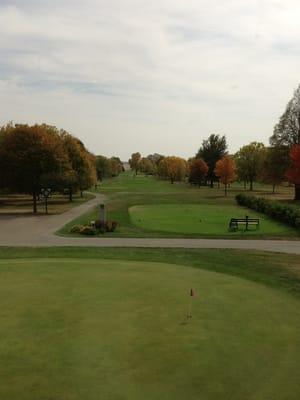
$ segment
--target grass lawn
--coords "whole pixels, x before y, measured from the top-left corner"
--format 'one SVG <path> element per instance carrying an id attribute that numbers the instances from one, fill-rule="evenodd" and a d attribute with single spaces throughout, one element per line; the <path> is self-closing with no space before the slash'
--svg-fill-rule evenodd
<path id="1" fill-rule="evenodd" d="M 229 194 L 225 198 L 223 188 L 195 187 L 185 183 L 170 184 L 170 182 L 140 175 L 134 178 L 131 172 L 127 172 L 116 178 L 104 181 L 99 187 L 99 191 L 107 196 L 108 219 L 116 220 L 119 224 L 116 232 L 106 236 L 135 237 L 184 237 L 249 238 L 253 237 L 268 238 L 298 237 L 300 232 L 271 220 L 263 215 L 238 206 L 235 200 L 235 195 L 245 190 L 240 184 L 234 184 L 229 190 Z M 233 233 L 228 231 L 228 225 L 231 217 L 256 215 L 262 222 L 259 230 L 255 231 L 244 232 L 243 228 Z M 272 194 L 272 188 L 268 185 L 255 184 L 255 190 L 252 194 L 285 201 L 293 198 L 293 188 L 282 186 L 278 187 L 276 194 Z M 70 228 L 76 224 L 87 224 L 92 220 L 99 218 L 98 211 L 95 210 L 76 219 L 61 229 L 59 234 L 70 235 Z"/>
<path id="2" fill-rule="evenodd" d="M 245 218 L 246 213 L 251 218 L 260 218 L 260 227 L 251 226 L 247 232 L 244 227 L 240 228 L 243 234 L 257 236 L 263 233 L 267 235 L 280 235 L 293 233 L 293 229 L 279 223 L 273 221 L 262 214 L 239 207 L 231 205 L 225 205 L 221 208 L 219 205 L 189 204 L 179 205 L 181 204 L 172 204 L 166 205 L 157 205 L 134 206 L 129 209 L 130 216 L 134 225 L 146 230 L 157 230 L 159 226 L 159 231 L 192 234 L 222 235 L 227 233 L 228 229 L 228 222 L 232 217 L 241 218 Z M 228 235 L 236 236 L 237 232 L 228 232 Z"/>
<path id="3" fill-rule="evenodd" d="M 32 197 L 28 195 L 8 194 L 0 194 L 0 215 L 25 215 L 32 214 Z M 79 194 L 73 195 L 73 202 L 69 202 L 68 197 L 60 194 L 55 193 L 48 201 L 48 214 L 60 214 L 64 212 L 93 198 L 93 195 L 90 193 L 85 193 L 81 198 Z M 43 215 L 45 212 L 45 208 L 44 201 L 39 201 L 37 205 L 38 213 Z"/>
<path id="4" fill-rule="evenodd" d="M 68 248 L 46 249 L 4 249 L 0 250 L 0 319 L 0 399 L 31 400 L 49 399 L 62 400 L 152 399 L 259 400 L 271 399 L 282 400 L 298 400 L 300 395 L 298 368 L 300 361 L 300 260 L 293 256 L 277 254 L 223 250 L 111 249 Z M 195 288 L 196 294 L 192 304 L 193 319 L 186 321 L 190 287 Z"/>

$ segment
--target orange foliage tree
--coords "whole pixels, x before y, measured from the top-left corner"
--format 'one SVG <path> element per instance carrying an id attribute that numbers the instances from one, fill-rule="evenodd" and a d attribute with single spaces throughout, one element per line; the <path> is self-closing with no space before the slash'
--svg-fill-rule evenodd
<path id="1" fill-rule="evenodd" d="M 295 200 L 300 200 L 300 144 L 293 146 L 290 152 L 290 156 L 291 164 L 290 168 L 287 170 L 286 175 L 289 181 L 295 185 Z"/>
<path id="2" fill-rule="evenodd" d="M 166 157 L 164 158 L 159 162 L 158 171 L 159 176 L 170 179 L 170 180 L 172 184 L 176 181 L 181 181 L 185 178 L 187 171 L 187 162 L 183 159 L 179 157 L 173 156 L 169 156 L 171 157 Z"/>
<path id="3" fill-rule="evenodd" d="M 42 186 L 45 182 L 46 177 L 52 174 L 59 174 L 68 169 L 68 158 L 65 152 L 58 132 L 55 127 L 44 125 L 37 125 L 31 126 L 19 124 L 18 125 L 9 124 L 1 128 L 0 167 L 0 171 L 5 171 L 5 175 L 1 180 L 3 186 L 13 192 L 24 193 L 31 194 L 33 199 L 33 212 L 37 213 L 37 198 Z"/>
<path id="4" fill-rule="evenodd" d="M 200 186 L 203 181 L 207 175 L 209 168 L 205 161 L 201 158 L 193 158 L 191 159 L 190 159 L 188 164 L 189 166 L 189 182 L 192 184 L 196 184 Z"/>
<path id="5" fill-rule="evenodd" d="M 138 152 L 132 154 L 130 160 L 129 158 L 129 162 L 131 169 L 135 171 L 135 175 L 139 174 L 138 173 L 138 169 L 139 163 L 141 159 L 141 154 Z"/>
<path id="6" fill-rule="evenodd" d="M 236 168 L 235 161 L 229 156 L 226 155 L 216 163 L 215 173 L 216 175 L 224 185 L 225 187 L 225 196 L 227 196 L 227 192 L 228 184 L 229 184 L 234 181 L 236 177 L 236 172 L 235 174 Z"/>

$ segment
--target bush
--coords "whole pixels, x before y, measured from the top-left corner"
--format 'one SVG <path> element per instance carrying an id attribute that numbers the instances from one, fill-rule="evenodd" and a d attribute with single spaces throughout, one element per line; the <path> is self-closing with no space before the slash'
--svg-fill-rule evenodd
<path id="1" fill-rule="evenodd" d="M 289 225 L 293 227 L 300 228 L 300 209 L 294 206 L 274 201 L 259 197 L 251 196 L 244 194 L 239 194 L 236 196 L 236 200 L 239 205 L 247 207 L 261 213 L 263 213 L 274 219 L 278 221 Z"/>
<path id="2" fill-rule="evenodd" d="M 103 225 L 100 220 L 96 220 L 95 223 L 95 227 L 94 227 L 90 225 L 74 225 L 70 230 L 71 233 L 79 233 L 83 235 L 88 235 L 92 236 L 97 234 L 98 233 L 114 232 L 119 224 L 115 221 L 111 220 L 106 221 Z"/>
<path id="3" fill-rule="evenodd" d="M 85 235 L 87 235 L 91 236 L 96 234 L 96 232 L 94 228 L 90 226 L 83 226 L 80 231 L 80 234 Z"/>
<path id="4" fill-rule="evenodd" d="M 98 231 L 102 233 L 109 232 L 114 232 L 116 229 L 118 225 L 119 224 L 115 221 L 109 220 L 104 223 L 99 220 L 96 220 L 95 223 L 95 227 Z"/>
<path id="5" fill-rule="evenodd" d="M 104 225 L 99 219 L 95 221 L 95 228 L 98 230 L 100 230 L 104 228 L 105 227 L 105 223 Z"/>
<path id="6" fill-rule="evenodd" d="M 107 221 L 105 225 L 106 231 L 107 232 L 114 232 L 116 230 L 117 226 L 118 225 L 116 221 Z"/>
<path id="7" fill-rule="evenodd" d="M 83 227 L 83 225 L 75 225 L 70 229 L 70 233 L 80 233 Z"/>

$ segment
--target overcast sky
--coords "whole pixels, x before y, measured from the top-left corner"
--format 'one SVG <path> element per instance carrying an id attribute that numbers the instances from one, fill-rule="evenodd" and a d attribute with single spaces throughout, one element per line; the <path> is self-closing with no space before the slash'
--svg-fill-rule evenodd
<path id="1" fill-rule="evenodd" d="M 139 151 L 145 155 L 156 152 L 187 157 L 194 155 L 204 138 L 213 133 L 226 134 L 231 151 L 236 151 L 239 147 L 252 141 L 268 142 L 274 126 L 300 81 L 300 0 L 83 0 L 0 0 L 0 125 L 9 122 L 48 123 L 67 130 L 80 138 L 95 154 L 118 155 L 125 161 L 133 151 Z"/>

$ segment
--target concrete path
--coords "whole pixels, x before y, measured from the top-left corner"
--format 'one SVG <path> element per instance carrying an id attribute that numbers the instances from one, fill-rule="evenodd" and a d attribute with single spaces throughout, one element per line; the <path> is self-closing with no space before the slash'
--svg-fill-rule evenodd
<path id="1" fill-rule="evenodd" d="M 52 216 L 34 216 L 22 217 L 0 216 L 0 246 L 35 247 L 70 246 L 89 247 L 129 247 L 152 248 L 190 248 L 223 249 L 256 250 L 278 252 L 300 255 L 300 241 L 252 240 L 190 239 L 158 238 L 90 238 L 86 237 L 74 238 L 55 236 L 54 233 L 67 223 L 103 202 L 106 198 L 98 193 L 95 198 L 77 207 L 72 208 L 64 214 Z"/>
<path id="2" fill-rule="evenodd" d="M 72 208 L 63 214 L 55 215 L 43 215 L 35 216 L 31 215 L 25 216 L 0 216 L 0 246 L 48 246 L 57 245 L 55 240 L 60 238 L 54 235 L 59 229 L 69 222 L 92 209 L 99 204 L 104 202 L 106 196 L 98 194 L 94 198 L 78 206 Z"/>

